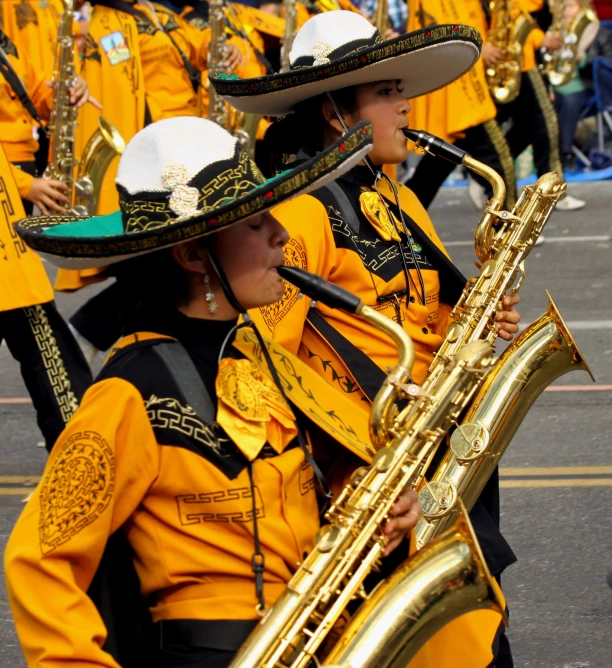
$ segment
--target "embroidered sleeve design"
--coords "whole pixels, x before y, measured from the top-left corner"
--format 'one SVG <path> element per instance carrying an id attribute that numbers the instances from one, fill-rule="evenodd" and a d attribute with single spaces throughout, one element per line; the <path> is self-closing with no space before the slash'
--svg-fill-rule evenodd
<path id="1" fill-rule="evenodd" d="M 99 433 L 92 431 L 74 433 L 63 445 L 59 454 L 41 484 L 40 499 L 39 542 L 44 556 L 69 540 L 101 516 L 109 504 L 114 490 L 115 463 L 114 454 L 107 442 Z"/>

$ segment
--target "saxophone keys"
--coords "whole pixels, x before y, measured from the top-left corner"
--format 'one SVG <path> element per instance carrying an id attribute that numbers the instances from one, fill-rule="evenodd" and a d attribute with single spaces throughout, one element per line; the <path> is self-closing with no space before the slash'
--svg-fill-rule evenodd
<path id="1" fill-rule="evenodd" d="M 485 452 L 489 444 L 489 433 L 485 426 L 479 423 L 466 423 L 459 426 L 452 434 L 450 438 L 450 449 L 460 463 L 472 461 L 481 457 Z"/>
<path id="2" fill-rule="evenodd" d="M 437 519 L 446 515 L 452 510 L 456 503 L 457 499 L 457 489 L 449 479 L 436 481 L 429 482 L 419 491 L 419 502 L 423 510 L 423 516 L 427 519 Z"/>

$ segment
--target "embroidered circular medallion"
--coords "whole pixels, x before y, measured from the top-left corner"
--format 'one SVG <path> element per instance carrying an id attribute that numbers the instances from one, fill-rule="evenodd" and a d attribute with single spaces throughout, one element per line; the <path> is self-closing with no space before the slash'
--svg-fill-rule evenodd
<path id="1" fill-rule="evenodd" d="M 64 443 L 60 452 L 41 484 L 40 495 L 40 503 L 39 540 L 42 553 L 47 554 L 68 541 L 102 514 L 108 505 L 113 495 L 115 466 L 113 452 L 103 437 L 96 432 L 86 431 L 74 434 Z"/>

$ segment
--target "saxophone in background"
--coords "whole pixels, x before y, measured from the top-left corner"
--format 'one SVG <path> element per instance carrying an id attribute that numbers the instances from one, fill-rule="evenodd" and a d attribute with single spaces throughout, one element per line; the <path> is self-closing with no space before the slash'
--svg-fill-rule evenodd
<path id="1" fill-rule="evenodd" d="M 567 0 L 556 0 L 551 5 L 553 19 L 549 31 L 562 39 L 562 45 L 560 49 L 552 52 L 542 49 L 542 60 L 541 71 L 552 86 L 561 86 L 572 80 L 574 76 L 578 62 L 595 38 L 599 28 L 599 20 L 589 0 L 578 0 L 579 8 L 572 20 L 566 20 Z"/>
<path id="2" fill-rule="evenodd" d="M 280 62 L 280 72 L 288 72 L 290 69 L 290 60 L 289 58 L 294 39 L 297 32 L 297 17 L 296 0 L 283 0 L 284 16 L 285 24 L 281 47 Z"/>
<path id="3" fill-rule="evenodd" d="M 581 369 L 591 372 L 548 292 L 550 302 L 547 311 L 526 329 L 506 350 L 488 375 L 450 439 L 450 447 L 418 496 L 425 513 L 415 529 L 417 547 L 421 547 L 456 521 L 458 498 L 471 509 L 532 404 L 552 381 L 569 371 Z M 557 173 L 544 174 L 533 186 L 527 186 L 511 213 L 501 210 L 505 195 L 505 183 L 495 171 L 475 160 L 460 149 L 424 132 L 404 130 L 406 136 L 430 153 L 463 165 L 488 179 L 495 191 L 476 229 L 475 247 L 480 263 L 480 275 L 470 280 L 449 317 L 450 325 L 438 354 L 445 358 L 475 341 L 486 341 L 492 345 L 497 336 L 495 318 L 500 302 L 508 291 L 517 292 L 525 276 L 524 263 L 566 187 Z M 428 379 L 442 371 L 436 357 L 429 370 Z"/>
<path id="4" fill-rule="evenodd" d="M 74 85 L 76 78 L 74 63 L 74 43 L 73 32 L 74 0 L 63 0 L 64 12 L 60 19 L 53 79 L 53 94 L 51 116 L 49 125 L 50 139 L 50 160 L 43 176 L 63 181 L 70 189 L 70 211 L 77 215 L 95 215 L 104 176 L 114 157 L 121 154 L 126 146 L 120 134 L 105 117 L 99 116 L 99 126 L 86 145 L 80 160 L 74 157 L 74 144 L 78 110 L 75 105 L 70 105 L 70 90 Z"/>
<path id="5" fill-rule="evenodd" d="M 503 614 L 499 598 L 466 517 L 461 520 L 454 530 L 428 545 L 426 550 L 410 558 L 393 576 L 376 590 L 376 598 L 366 602 L 338 641 L 334 639 L 335 623 L 344 617 L 349 602 L 366 598 L 364 579 L 378 567 L 385 548 L 383 529 L 395 502 L 405 488 L 418 486 L 423 464 L 453 421 L 460 415 L 493 363 L 490 344 L 478 340 L 444 361 L 444 370 L 437 379 L 435 395 L 409 382 L 415 353 L 413 343 L 401 326 L 361 302 L 356 296 L 297 267 L 278 267 L 279 274 L 315 300 L 360 316 L 389 335 L 399 347 L 399 362 L 385 380 L 370 413 L 371 434 L 381 438 L 380 416 L 384 416 L 388 428 L 383 442 L 372 440 L 373 465 L 356 473 L 325 516 L 328 523 L 320 529 L 313 550 L 300 565 L 277 602 L 270 608 L 232 661 L 231 668 L 305 668 L 317 654 L 316 665 L 374 668 L 404 668 L 421 647 L 442 625 L 471 610 L 489 608 Z M 397 418 L 396 403 L 408 401 L 410 409 L 404 419 Z"/>
<path id="6" fill-rule="evenodd" d="M 497 103 L 504 104 L 511 102 L 518 96 L 520 90 L 521 74 L 521 63 L 524 44 L 529 34 L 536 26 L 535 20 L 521 9 L 518 4 L 518 0 L 492 0 L 489 5 L 490 11 L 490 26 L 488 34 L 488 42 L 504 51 L 504 59 L 498 65 L 486 67 L 486 77 L 491 94 Z"/>

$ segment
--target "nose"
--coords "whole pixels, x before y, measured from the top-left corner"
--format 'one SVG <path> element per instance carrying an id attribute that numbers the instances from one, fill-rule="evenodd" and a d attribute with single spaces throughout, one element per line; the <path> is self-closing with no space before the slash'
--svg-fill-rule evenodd
<path id="1" fill-rule="evenodd" d="M 271 244 L 274 248 L 278 246 L 283 247 L 288 243 L 290 237 L 288 232 L 282 224 L 273 216 L 268 211 L 267 215 L 270 217 L 270 221 L 272 224 Z"/>
<path id="2" fill-rule="evenodd" d="M 410 112 L 411 108 L 411 106 L 408 100 L 404 98 L 402 98 L 398 105 L 398 113 L 403 116 L 405 116 Z"/>

